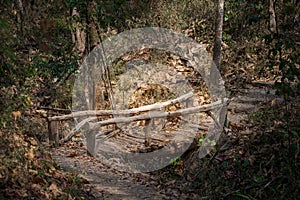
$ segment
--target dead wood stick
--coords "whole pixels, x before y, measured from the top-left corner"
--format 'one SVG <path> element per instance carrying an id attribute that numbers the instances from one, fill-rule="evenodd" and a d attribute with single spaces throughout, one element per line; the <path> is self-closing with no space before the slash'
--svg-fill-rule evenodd
<path id="1" fill-rule="evenodd" d="M 146 147 L 150 146 L 151 140 L 151 132 L 150 134 L 152 123 L 153 123 L 152 119 L 147 119 L 145 122 L 144 132 L 145 134 L 145 145 Z"/>
<path id="2" fill-rule="evenodd" d="M 79 117 L 96 116 L 100 116 L 119 115 L 131 115 L 136 114 L 140 112 L 144 112 L 147 111 L 160 109 L 167 106 L 172 104 L 186 101 L 194 95 L 192 92 L 190 92 L 177 98 L 172 100 L 166 101 L 161 103 L 157 103 L 136 108 L 125 110 L 94 110 L 82 111 L 74 112 L 71 114 L 60 116 L 49 117 L 49 121 L 60 121 L 72 119 L 75 117 Z"/>
<path id="3" fill-rule="evenodd" d="M 212 110 L 221 106 L 222 105 L 226 104 L 227 98 L 223 99 L 225 100 L 219 100 L 210 104 L 183 109 L 178 110 L 170 112 L 163 112 L 159 111 L 155 112 L 142 114 L 134 116 L 128 117 L 124 117 L 114 118 L 102 121 L 95 123 L 90 123 L 90 127 L 91 129 L 95 129 L 105 125 L 120 123 L 129 123 L 134 121 L 145 120 L 154 118 L 158 118 L 173 117 L 200 112 L 206 112 Z"/>
<path id="4" fill-rule="evenodd" d="M 74 127 L 70 133 L 68 133 L 68 135 L 64 138 L 64 142 L 66 142 L 72 138 L 72 136 L 86 124 L 89 122 L 97 119 L 97 117 L 91 117 L 83 120 L 75 126 L 75 129 Z"/>
<path id="5" fill-rule="evenodd" d="M 69 113 L 72 111 L 69 109 L 58 108 L 48 107 L 42 106 L 40 107 L 35 107 L 35 108 L 39 109 L 46 110 L 58 111 L 59 112 L 60 111 Z M 31 106 L 33 107 L 35 106 Z"/>
<path id="6" fill-rule="evenodd" d="M 212 118 L 215 123 L 217 127 L 217 128 L 222 129 L 222 127 L 217 118 L 216 119 L 216 115 L 215 117 L 211 111 L 208 111 L 207 114 Z"/>

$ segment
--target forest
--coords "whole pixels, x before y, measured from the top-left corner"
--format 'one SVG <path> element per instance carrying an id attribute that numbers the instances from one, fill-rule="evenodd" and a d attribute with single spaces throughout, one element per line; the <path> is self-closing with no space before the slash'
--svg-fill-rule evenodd
<path id="1" fill-rule="evenodd" d="M 248 199 L 299 199 L 300 193 L 300 48 L 300 1 L 295 0 L 84 0 L 1 0 L 0 17 L 0 199 L 127 199 Z"/>

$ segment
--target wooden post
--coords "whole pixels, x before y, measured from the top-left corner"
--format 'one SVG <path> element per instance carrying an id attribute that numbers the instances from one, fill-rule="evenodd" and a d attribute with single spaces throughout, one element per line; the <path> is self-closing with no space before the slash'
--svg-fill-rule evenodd
<path id="1" fill-rule="evenodd" d="M 50 143 L 52 143 L 55 145 L 53 146 L 58 146 L 59 142 L 59 132 L 58 125 L 59 121 L 52 121 L 48 120 L 48 129 L 49 139 Z"/>
<path id="2" fill-rule="evenodd" d="M 145 125 L 144 129 L 145 135 L 145 145 L 146 147 L 150 146 L 151 140 L 151 133 L 150 133 L 151 131 L 152 119 L 148 119 L 146 120 L 145 121 Z"/>
<path id="3" fill-rule="evenodd" d="M 186 105 L 186 108 L 190 108 L 193 107 L 193 100 L 189 99 L 187 99 L 186 103 L 185 101 Z M 188 115 L 182 117 L 186 119 L 187 118 L 189 122 L 192 118 L 192 116 Z"/>
<path id="4" fill-rule="evenodd" d="M 92 156 L 96 156 L 97 151 L 97 147 L 96 149 L 97 146 L 96 143 L 97 143 L 96 139 L 96 135 L 97 131 L 96 130 L 93 130 L 89 131 L 86 135 L 87 149 L 87 153 Z"/>

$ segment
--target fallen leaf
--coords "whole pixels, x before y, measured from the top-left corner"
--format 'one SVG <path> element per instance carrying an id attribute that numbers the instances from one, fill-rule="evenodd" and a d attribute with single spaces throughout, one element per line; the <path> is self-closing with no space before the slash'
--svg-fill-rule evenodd
<path id="1" fill-rule="evenodd" d="M 56 185 L 57 184 L 52 183 L 49 187 L 48 189 L 51 191 L 55 190 L 59 190 L 58 189 Z"/>
<path id="2" fill-rule="evenodd" d="M 33 191 L 37 191 L 41 190 L 41 186 L 37 184 L 33 184 L 32 183 L 31 188 Z"/>
<path id="3" fill-rule="evenodd" d="M 35 170 L 29 169 L 29 173 L 34 174 L 32 175 L 37 175 L 38 173 L 39 172 Z"/>
<path id="4" fill-rule="evenodd" d="M 30 137 L 29 140 L 30 144 L 34 146 L 37 146 L 37 141 L 33 138 Z"/>
<path id="5" fill-rule="evenodd" d="M 51 164 L 50 171 L 55 171 L 57 169 L 52 165 Z"/>
<path id="6" fill-rule="evenodd" d="M 48 189 L 53 193 L 54 197 L 57 197 L 60 192 L 58 189 L 57 185 L 53 183 L 52 183 L 49 187 Z"/>
<path id="7" fill-rule="evenodd" d="M 27 158 L 31 160 L 35 157 L 34 151 L 35 150 L 31 147 L 26 155 L 27 155 Z"/>
<path id="8" fill-rule="evenodd" d="M 40 176 L 36 176 L 33 180 L 34 183 L 39 184 L 44 184 L 47 182 Z"/>
<path id="9" fill-rule="evenodd" d="M 75 132 L 74 137 L 80 137 L 80 133 L 76 133 Z"/>
<path id="10" fill-rule="evenodd" d="M 13 111 L 12 114 L 14 118 L 15 121 L 21 117 L 21 112 L 19 111 Z"/>
<path id="11" fill-rule="evenodd" d="M 67 157 L 73 157 L 77 156 L 77 154 L 74 150 L 72 153 L 71 151 Z"/>

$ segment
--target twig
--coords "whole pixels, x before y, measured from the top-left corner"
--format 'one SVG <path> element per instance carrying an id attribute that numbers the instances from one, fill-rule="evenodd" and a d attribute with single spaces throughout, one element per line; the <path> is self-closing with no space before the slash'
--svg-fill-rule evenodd
<path id="1" fill-rule="evenodd" d="M 43 110 L 46 110 L 59 111 L 71 113 L 71 110 L 70 109 L 56 108 L 42 106 L 40 107 L 36 107 Z"/>

